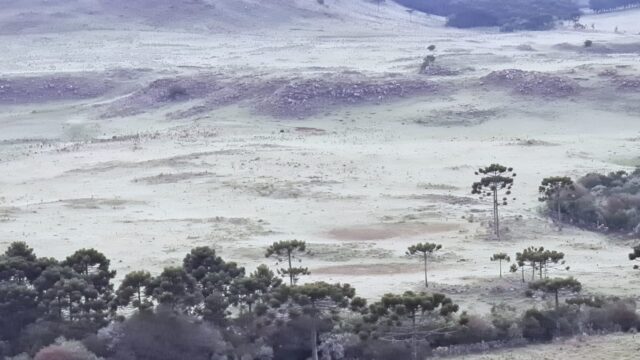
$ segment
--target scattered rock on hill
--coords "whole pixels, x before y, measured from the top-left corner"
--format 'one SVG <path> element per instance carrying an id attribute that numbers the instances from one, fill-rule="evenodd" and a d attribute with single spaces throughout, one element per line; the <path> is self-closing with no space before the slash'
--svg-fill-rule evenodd
<path id="1" fill-rule="evenodd" d="M 519 95 L 553 97 L 565 97 L 573 95 L 579 92 L 580 86 L 573 80 L 567 77 L 534 71 L 527 71 L 516 69 L 507 69 L 505 70 L 495 71 L 482 78 L 482 83 L 485 84 L 510 90 Z"/>

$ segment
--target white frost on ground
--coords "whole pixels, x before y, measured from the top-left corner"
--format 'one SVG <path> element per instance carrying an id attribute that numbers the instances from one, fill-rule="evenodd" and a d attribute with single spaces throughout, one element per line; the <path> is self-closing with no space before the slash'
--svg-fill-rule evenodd
<path id="1" fill-rule="evenodd" d="M 229 34 L 227 21 L 203 23 L 201 29 L 156 27 L 145 19 L 120 25 L 105 21 L 78 28 L 84 18 L 60 22 L 72 31 L 54 33 L 39 26 L 23 32 L 4 32 L 0 39 L 0 75 L 9 76 L 139 69 L 118 90 L 91 100 L 2 106 L 0 125 L 0 249 L 15 240 L 26 240 L 41 255 L 62 257 L 81 247 L 94 247 L 106 253 L 121 276 L 139 268 L 159 269 L 178 262 L 193 246 L 213 245 L 224 257 L 251 268 L 261 263 L 274 264 L 263 257 L 263 251 L 272 241 L 295 238 L 308 241 L 313 254 L 302 261 L 315 274 L 304 280 L 349 281 L 367 298 L 388 292 L 420 289 L 423 275 L 417 263 L 404 257 L 406 247 L 418 241 L 440 242 L 445 248 L 431 266 L 432 283 L 472 311 L 486 311 L 494 303 L 505 300 L 529 303 L 541 300 L 524 300 L 517 275 L 497 280 L 497 267 L 488 258 L 500 250 L 511 254 L 533 244 L 566 252 L 571 274 L 584 282 L 586 291 L 638 296 L 640 280 L 626 260 L 630 242 L 569 227 L 558 233 L 539 213 L 538 182 L 547 175 L 579 176 L 588 172 L 630 169 L 639 163 L 640 108 L 634 93 L 620 100 L 607 90 L 560 101 L 521 97 L 473 85 L 491 71 L 513 68 L 562 73 L 590 86 L 599 84 L 598 72 L 612 68 L 638 76 L 637 54 L 598 54 L 562 49 L 555 45 L 566 43 L 580 47 L 586 38 L 598 43 L 631 43 L 639 41 L 631 29 L 638 11 L 585 17 L 585 22 L 597 22 L 596 31 L 563 30 L 501 34 L 490 29 L 467 31 L 444 28 L 440 19 L 408 13 L 396 5 L 384 5 L 379 14 L 376 5 L 349 0 L 335 1 L 320 9 L 307 4 L 303 9 L 269 1 L 281 20 L 257 31 L 248 26 Z M 429 44 L 436 44 L 437 64 L 466 71 L 455 77 L 453 91 L 368 106 L 334 108 L 305 119 L 278 119 L 256 114 L 247 103 L 234 104 L 191 117 L 169 120 L 166 115 L 198 103 L 184 102 L 129 117 L 102 118 L 101 108 L 157 78 L 213 72 L 231 76 L 307 76 L 348 71 L 378 76 L 415 73 Z M 487 240 L 486 227 L 490 206 L 468 198 L 475 168 L 495 162 L 511 165 L 519 172 L 514 190 L 517 200 L 503 210 L 509 232 L 502 242 Z M 485 110 L 486 120 L 471 123 L 459 109 Z M 619 21 L 624 35 L 601 30 Z"/>

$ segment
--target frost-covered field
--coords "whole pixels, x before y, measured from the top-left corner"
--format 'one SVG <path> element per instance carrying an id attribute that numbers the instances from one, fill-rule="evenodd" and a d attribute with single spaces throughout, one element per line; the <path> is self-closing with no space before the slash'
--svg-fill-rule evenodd
<path id="1" fill-rule="evenodd" d="M 637 11 L 585 17 L 584 24 L 596 23 L 596 29 L 501 34 L 488 30 L 464 31 L 444 28 L 440 19 L 408 14 L 396 6 L 389 9 L 348 1 L 327 1 L 329 8 L 272 4 L 273 9 L 262 12 L 259 29 L 239 10 L 231 23 L 211 19 L 196 26 L 168 26 L 162 17 L 115 23 L 98 14 L 80 16 L 57 9 L 60 31 L 4 23 L 0 43 L 0 130 L 0 246 L 25 239 L 41 255 L 62 257 L 81 247 L 96 247 L 110 257 L 119 275 L 144 267 L 155 271 L 178 262 L 193 246 L 213 245 L 224 257 L 251 268 L 266 261 L 262 252 L 272 241 L 295 238 L 309 242 L 311 254 L 302 260 L 312 273 L 309 280 L 350 282 L 367 298 L 388 292 L 422 288 L 420 264 L 403 256 L 407 246 L 421 240 L 444 244 L 430 271 L 437 290 L 448 293 L 466 309 L 483 312 L 504 299 L 522 305 L 544 301 L 524 298 L 516 274 L 498 281 L 496 264 L 488 260 L 498 250 L 512 254 L 532 244 L 564 252 L 572 274 L 583 282 L 586 292 L 638 296 L 640 281 L 627 260 L 630 242 L 572 228 L 557 232 L 539 213 L 538 182 L 548 175 L 579 176 L 591 171 L 630 169 L 640 164 L 640 88 L 633 86 L 639 79 L 640 39 L 632 27 Z M 469 195 L 475 169 L 496 161 L 514 167 L 518 174 L 514 191 L 517 200 L 504 209 L 509 233 L 501 242 L 488 240 L 486 224 L 491 206 Z M 444 77 L 416 74 L 429 44 L 436 45 L 436 64 L 448 71 Z M 488 73 L 509 69 L 537 71 L 520 80 L 489 81 Z M 595 43 L 590 50 L 581 46 L 588 38 Z M 278 112 L 288 104 L 301 111 Z M 620 34 L 608 29 L 619 23 Z M 215 11 L 237 11 L 218 7 Z"/>

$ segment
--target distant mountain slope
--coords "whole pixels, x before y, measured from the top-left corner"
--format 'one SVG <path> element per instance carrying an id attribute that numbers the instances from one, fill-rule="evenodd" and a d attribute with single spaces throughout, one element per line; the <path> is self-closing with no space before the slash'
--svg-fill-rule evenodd
<path id="1" fill-rule="evenodd" d="M 249 29 L 303 23 L 317 19 L 343 21 L 379 21 L 384 18 L 406 19 L 407 15 L 403 7 L 390 0 L 378 5 L 376 0 L 324 0 L 324 5 L 315 0 L 56 0 L 22 0 L 18 1 L 0 0 L 0 6 L 4 7 L 0 15 L 0 34 L 67 31 L 91 28 L 129 28 L 133 27 L 174 28 L 193 30 L 223 31 Z"/>

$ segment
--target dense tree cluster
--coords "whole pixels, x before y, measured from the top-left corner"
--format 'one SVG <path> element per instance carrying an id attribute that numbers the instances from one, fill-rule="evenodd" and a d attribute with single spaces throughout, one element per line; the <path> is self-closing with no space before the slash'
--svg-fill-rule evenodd
<path id="1" fill-rule="evenodd" d="M 589 7 L 595 11 L 599 12 L 604 11 L 633 6 L 640 6 L 640 0 L 589 0 Z"/>
<path id="2" fill-rule="evenodd" d="M 127 273 L 116 288 L 113 281 L 116 275 L 105 255 L 93 249 L 80 249 L 62 261 L 37 257 L 32 249 L 23 242 L 15 242 L 0 257 L 0 358 L 41 360 L 62 359 L 94 360 L 257 359 L 417 359 L 429 355 L 434 348 L 463 346 L 480 342 L 539 341 L 586 331 L 629 330 L 640 326 L 633 301 L 620 299 L 568 297 L 566 304 L 559 303 L 559 292 L 577 293 L 582 287 L 577 280 L 543 277 L 549 264 L 560 261 L 564 254 L 539 248 L 530 248 L 518 254 L 518 261 L 532 267 L 534 272 L 540 274 L 540 280 L 530 283 L 530 289 L 555 296 L 555 308 L 547 310 L 533 309 L 521 314 L 505 305 L 483 318 L 461 312 L 452 299 L 442 294 L 408 291 L 402 294 L 388 294 L 368 305 L 350 285 L 319 282 L 291 284 L 291 271 L 280 271 L 287 284 L 264 264 L 249 274 L 235 263 L 225 261 L 210 247 L 198 247 L 189 252 L 179 266 L 167 267 L 156 275 L 143 270 Z M 267 256 L 278 254 L 288 261 L 288 253 L 304 251 L 304 241 L 274 243 L 266 252 Z M 423 259 L 441 246 L 434 244 L 419 244 L 408 250 Z M 492 259 L 508 261 L 506 254 L 498 253 Z"/>
<path id="3" fill-rule="evenodd" d="M 515 257 L 516 261 L 511 267 L 511 272 L 516 272 L 520 269 L 522 276 L 522 282 L 525 282 L 524 271 L 525 273 L 525 267 L 531 267 L 531 281 L 535 280 L 536 273 L 539 273 L 539 279 L 541 280 L 548 277 L 549 270 L 559 267 L 565 270 L 569 270 L 569 267 L 565 265 L 564 253 L 553 250 L 549 250 L 542 247 L 536 247 L 530 246 L 521 252 L 517 252 Z"/>
<path id="4" fill-rule="evenodd" d="M 601 231 L 636 234 L 640 233 L 640 169 L 630 173 L 623 171 L 613 172 L 606 175 L 594 173 L 588 174 L 577 180 L 574 185 L 569 179 L 562 180 L 570 186 L 557 186 L 548 190 L 548 195 L 540 199 L 546 202 L 547 208 L 555 218 L 579 226 Z"/>
<path id="5" fill-rule="evenodd" d="M 500 27 L 502 31 L 533 30 L 544 30 L 552 28 L 556 21 L 576 19 L 580 16 L 580 11 L 574 0 L 567 0 L 397 0 L 397 2 L 412 9 L 435 15 L 443 16 L 448 18 L 448 26 L 463 28 L 494 26 Z"/>

